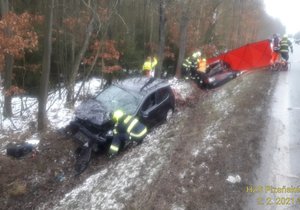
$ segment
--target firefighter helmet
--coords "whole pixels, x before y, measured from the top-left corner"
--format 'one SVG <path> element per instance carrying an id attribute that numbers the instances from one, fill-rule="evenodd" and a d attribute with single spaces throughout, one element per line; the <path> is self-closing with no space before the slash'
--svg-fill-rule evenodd
<path id="1" fill-rule="evenodd" d="M 201 52 L 199 51 L 195 52 L 194 52 L 192 56 L 195 58 L 197 58 L 201 56 Z"/>
<path id="2" fill-rule="evenodd" d="M 124 114 L 125 113 L 121 110 L 117 110 L 113 112 L 113 114 L 112 118 L 114 122 L 118 122 L 118 121 Z"/>

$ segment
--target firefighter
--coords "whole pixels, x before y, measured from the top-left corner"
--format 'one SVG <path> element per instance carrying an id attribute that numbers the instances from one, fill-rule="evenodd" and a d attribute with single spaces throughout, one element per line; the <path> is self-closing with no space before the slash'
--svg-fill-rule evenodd
<path id="1" fill-rule="evenodd" d="M 280 39 L 278 35 L 277 34 L 273 34 L 273 38 L 272 42 L 273 46 L 273 51 L 275 52 L 279 52 L 280 48 Z"/>
<path id="2" fill-rule="evenodd" d="M 293 52 L 293 47 L 291 42 L 288 38 L 287 35 L 286 36 L 285 34 L 280 42 L 280 51 L 281 57 L 287 61 L 288 61 L 289 57 L 289 47 L 291 51 L 292 54 Z"/>
<path id="3" fill-rule="evenodd" d="M 197 51 L 193 53 L 192 56 L 191 56 L 184 60 L 183 65 L 184 75 L 187 77 L 191 77 L 189 78 L 194 79 L 196 70 L 197 72 L 198 64 L 198 60 L 201 56 L 201 52 L 199 51 Z"/>
<path id="4" fill-rule="evenodd" d="M 136 141 L 139 145 L 143 140 L 147 133 L 147 129 L 145 125 L 141 123 L 138 119 L 130 115 L 126 115 L 122 110 L 116 110 L 112 115 L 112 119 L 115 124 L 114 127 L 113 134 L 114 134 L 112 142 L 109 149 L 109 156 L 112 157 L 116 155 L 125 145 L 127 143 L 130 141 Z"/>
<path id="5" fill-rule="evenodd" d="M 156 66 L 158 62 L 156 58 L 157 57 L 154 57 L 148 56 L 146 60 L 143 65 L 143 74 L 148 77 L 154 77 L 155 70 L 155 66 Z"/>
<path id="6" fill-rule="evenodd" d="M 201 73 L 206 73 L 207 65 L 207 63 L 206 58 L 201 59 L 201 57 L 198 61 L 198 71 L 203 72 Z"/>

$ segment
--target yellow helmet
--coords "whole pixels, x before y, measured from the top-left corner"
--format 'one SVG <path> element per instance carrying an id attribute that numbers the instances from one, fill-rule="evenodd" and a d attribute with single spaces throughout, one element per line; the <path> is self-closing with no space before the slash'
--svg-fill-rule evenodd
<path id="1" fill-rule="evenodd" d="M 118 121 L 124 114 L 125 113 L 121 110 L 117 110 L 115 111 L 114 112 L 112 118 L 114 122 L 118 122 Z"/>

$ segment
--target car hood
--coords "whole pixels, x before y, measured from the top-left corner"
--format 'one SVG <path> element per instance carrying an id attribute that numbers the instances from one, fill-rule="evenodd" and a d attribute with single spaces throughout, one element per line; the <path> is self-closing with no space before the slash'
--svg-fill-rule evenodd
<path id="1" fill-rule="evenodd" d="M 104 106 L 102 106 L 100 102 L 99 102 L 94 99 L 89 99 L 78 106 L 78 107 L 75 111 L 75 116 L 80 119 L 85 120 L 87 120 L 94 124 L 98 125 L 102 125 L 102 124 L 110 119 L 109 113 Z"/>

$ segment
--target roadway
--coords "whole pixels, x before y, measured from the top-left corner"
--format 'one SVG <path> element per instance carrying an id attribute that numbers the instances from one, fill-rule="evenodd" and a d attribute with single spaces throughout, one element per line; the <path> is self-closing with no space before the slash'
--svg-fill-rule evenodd
<path id="1" fill-rule="evenodd" d="M 294 54 L 291 54 L 289 72 L 279 72 L 280 76 L 271 102 L 271 111 L 267 129 L 266 137 L 261 150 L 261 162 L 255 174 L 253 184 L 247 185 L 245 190 L 248 195 L 248 202 L 244 209 L 300 209 L 300 165 L 298 164 L 300 161 L 300 45 L 294 45 Z"/>

